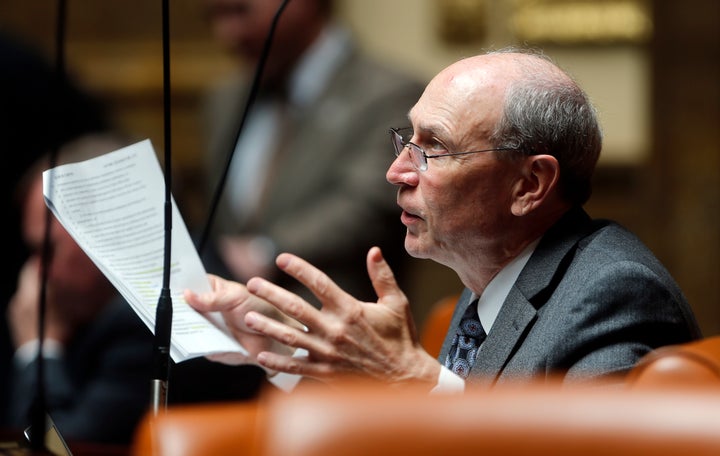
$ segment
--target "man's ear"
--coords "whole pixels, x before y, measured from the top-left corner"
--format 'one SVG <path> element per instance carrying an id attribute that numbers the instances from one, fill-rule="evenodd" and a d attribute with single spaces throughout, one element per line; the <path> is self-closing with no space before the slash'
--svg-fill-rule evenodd
<path id="1" fill-rule="evenodd" d="M 513 188 L 513 202 L 511 208 L 512 213 L 517 216 L 523 216 L 528 214 L 541 205 L 550 195 L 554 194 L 560 178 L 560 169 L 559 164 L 556 158 L 550 155 L 535 155 L 525 158 L 522 164 L 520 174 Z"/>

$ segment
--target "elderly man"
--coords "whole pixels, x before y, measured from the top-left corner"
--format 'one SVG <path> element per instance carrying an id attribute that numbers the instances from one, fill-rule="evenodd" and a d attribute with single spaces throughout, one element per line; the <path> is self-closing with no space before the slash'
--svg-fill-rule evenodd
<path id="1" fill-rule="evenodd" d="M 640 357 L 655 347 L 692 340 L 701 336 L 696 321 L 679 287 L 653 254 L 632 234 L 614 222 L 592 220 L 581 207 L 590 195 L 590 180 L 601 149 L 601 134 L 594 111 L 585 94 L 570 77 L 542 55 L 520 50 L 505 50 L 460 60 L 437 74 L 409 113 L 410 128 L 390 130 L 397 158 L 386 173 L 388 181 L 398 186 L 397 201 L 402 210 L 400 219 L 407 228 L 404 247 L 412 256 L 432 259 L 455 270 L 466 288 L 458 303 L 438 361 L 424 351 L 417 339 L 407 300 L 378 248 L 370 248 L 366 267 L 379 300 L 372 303 L 358 301 L 335 285 L 328 276 L 295 255 L 281 254 L 275 264 L 309 288 L 322 304 L 321 310 L 266 280 L 254 278 L 245 286 L 213 277 L 215 292 L 201 296 L 187 292 L 188 301 L 199 310 L 221 310 L 241 342 L 246 340 L 253 350 L 248 362 L 255 362 L 269 370 L 330 381 L 349 374 L 373 378 L 390 383 L 413 381 L 427 384 L 429 390 L 461 390 L 467 384 L 485 384 L 560 376 L 567 382 L 613 377 L 628 370 Z M 268 302 L 286 316 L 269 318 Z M 282 350 L 270 345 L 270 340 L 284 343 Z"/>

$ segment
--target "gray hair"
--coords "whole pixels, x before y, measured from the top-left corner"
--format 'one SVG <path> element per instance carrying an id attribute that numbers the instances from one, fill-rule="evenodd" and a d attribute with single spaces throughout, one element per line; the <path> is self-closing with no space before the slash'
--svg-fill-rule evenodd
<path id="1" fill-rule="evenodd" d="M 597 113 L 587 95 L 569 75 L 561 70 L 546 56 L 531 50 L 503 49 L 492 53 L 517 53 L 528 54 L 537 58 L 519 59 L 523 76 L 510 85 L 506 95 L 503 115 L 490 139 L 496 147 L 511 147 L 520 149 L 524 154 L 548 154 L 557 158 L 560 168 L 559 189 L 564 198 L 573 204 L 583 205 L 591 196 L 591 180 L 602 146 L 602 133 L 597 118 Z"/>

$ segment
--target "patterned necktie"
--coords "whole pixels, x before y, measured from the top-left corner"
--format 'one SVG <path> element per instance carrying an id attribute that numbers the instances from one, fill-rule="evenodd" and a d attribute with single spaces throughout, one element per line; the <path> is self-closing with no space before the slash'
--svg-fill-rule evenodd
<path id="1" fill-rule="evenodd" d="M 461 319 L 445 362 L 445 366 L 453 372 L 463 378 L 467 378 L 476 357 L 478 348 L 485 338 L 486 334 L 479 319 L 477 309 L 478 300 L 474 300 L 467 307 Z"/>

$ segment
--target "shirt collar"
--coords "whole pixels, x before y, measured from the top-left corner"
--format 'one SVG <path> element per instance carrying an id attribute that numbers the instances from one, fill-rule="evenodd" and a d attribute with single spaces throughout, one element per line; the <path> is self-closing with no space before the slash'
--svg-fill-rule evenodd
<path id="1" fill-rule="evenodd" d="M 350 33 L 338 24 L 331 24 L 326 27 L 307 51 L 302 55 L 289 80 L 289 96 L 292 106 L 303 107 L 315 101 L 321 94 L 331 77 L 339 66 L 351 47 Z"/>
<path id="2" fill-rule="evenodd" d="M 498 272 L 495 276 L 488 284 L 479 299 L 478 304 L 478 313 L 480 320 L 485 332 L 489 334 L 491 328 L 506 298 L 525 265 L 534 251 L 538 244 L 540 239 L 537 239 L 527 246 L 524 250 L 502 269 Z M 474 293 L 470 301 L 479 298 Z"/>

